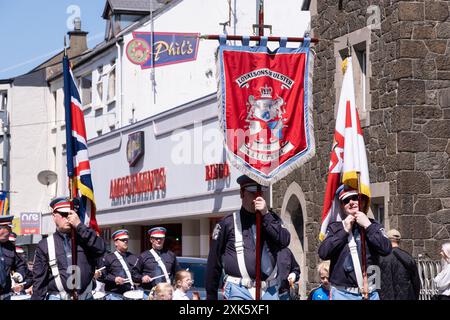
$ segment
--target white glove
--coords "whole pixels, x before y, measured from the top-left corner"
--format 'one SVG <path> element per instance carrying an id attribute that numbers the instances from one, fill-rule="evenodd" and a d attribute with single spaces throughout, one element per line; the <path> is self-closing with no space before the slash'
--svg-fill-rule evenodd
<path id="1" fill-rule="evenodd" d="M 296 277 L 295 273 L 290 273 L 287 278 L 287 280 L 291 283 L 295 281 Z"/>
<path id="2" fill-rule="evenodd" d="M 12 276 L 13 280 L 17 283 L 19 283 L 23 282 L 23 276 L 19 273 L 15 272 Z"/>

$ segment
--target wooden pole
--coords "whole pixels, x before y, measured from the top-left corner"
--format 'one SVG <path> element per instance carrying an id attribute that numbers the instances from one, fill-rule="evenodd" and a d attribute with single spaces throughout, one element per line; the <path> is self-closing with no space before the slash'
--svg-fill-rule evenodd
<path id="1" fill-rule="evenodd" d="M 220 35 L 200 35 L 199 37 L 200 39 L 213 40 L 219 40 Z M 304 41 L 304 37 L 286 37 L 287 42 L 302 42 Z M 244 36 L 240 35 L 226 35 L 226 39 L 229 40 L 243 40 Z M 275 36 L 268 36 L 266 41 L 273 42 L 279 42 L 282 38 L 283 37 Z M 249 36 L 249 40 L 252 41 L 260 41 L 261 37 L 261 36 L 257 35 L 259 36 Z M 320 39 L 316 38 L 311 38 L 311 43 L 318 43 Z"/>
<path id="2" fill-rule="evenodd" d="M 76 276 L 76 272 L 77 268 L 74 266 L 77 266 L 77 251 L 76 230 L 72 226 L 71 230 L 71 234 L 72 264 L 73 267 L 72 271 L 73 283 L 72 296 L 73 300 L 78 300 L 78 295 L 76 285 L 75 287 L 77 277 Z M 70 176 L 69 181 L 70 207 L 72 211 L 74 208 L 73 202 L 73 198 L 76 197 L 76 177 L 71 177 Z"/>
<path id="3" fill-rule="evenodd" d="M 256 211 L 256 244 L 255 243 L 256 249 L 256 260 L 255 289 L 256 291 L 255 296 L 255 300 L 260 300 L 261 298 L 261 238 L 261 217 L 262 215 L 260 211 Z M 261 37 L 264 36 L 264 0 L 259 1 L 258 27 L 259 33 L 257 34 Z M 258 184 L 256 197 L 260 197 L 262 193 L 261 190 L 261 186 Z"/>
<path id="4" fill-rule="evenodd" d="M 362 295 L 364 300 L 368 300 L 368 282 L 367 271 L 366 250 L 365 230 L 363 227 L 359 226 L 360 231 L 361 247 L 362 268 L 363 278 L 363 290 Z M 362 205 L 362 196 L 361 191 L 360 176 L 360 172 L 357 172 L 358 192 L 358 210 L 361 211 L 363 210 Z"/>

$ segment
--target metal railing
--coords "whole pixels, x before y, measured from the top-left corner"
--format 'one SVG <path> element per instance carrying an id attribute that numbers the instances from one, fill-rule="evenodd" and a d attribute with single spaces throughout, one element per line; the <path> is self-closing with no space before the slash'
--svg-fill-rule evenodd
<path id="1" fill-rule="evenodd" d="M 438 291 L 435 284 L 433 280 L 436 276 L 441 270 L 441 266 L 440 261 L 431 260 L 430 258 L 425 255 L 419 254 L 417 261 L 416 259 L 420 280 L 421 286 L 419 300 L 431 300 L 432 297 L 437 294 Z"/>

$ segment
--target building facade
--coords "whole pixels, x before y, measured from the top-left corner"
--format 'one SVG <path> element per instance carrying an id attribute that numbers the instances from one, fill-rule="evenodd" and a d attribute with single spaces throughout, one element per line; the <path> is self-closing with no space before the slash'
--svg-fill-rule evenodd
<path id="1" fill-rule="evenodd" d="M 302 263 L 302 275 L 309 289 L 318 281 L 316 267 L 319 262 L 317 252 L 319 244 L 318 239 L 326 181 L 335 126 L 335 120 L 342 76 L 341 63 L 348 54 L 350 45 L 353 63 L 357 105 L 364 134 L 369 164 L 372 197 L 371 214 L 383 223 L 386 229 L 397 228 L 402 234 L 402 247 L 416 257 L 424 253 L 433 259 L 439 259 L 440 244 L 450 238 L 450 119 L 450 71 L 449 50 L 450 26 L 449 1 L 334 1 L 316 0 L 310 4 L 313 36 L 321 39 L 315 48 L 316 54 L 314 70 L 313 95 L 316 156 L 303 167 L 273 186 L 274 206 L 288 224 L 294 237 L 294 249 Z"/>

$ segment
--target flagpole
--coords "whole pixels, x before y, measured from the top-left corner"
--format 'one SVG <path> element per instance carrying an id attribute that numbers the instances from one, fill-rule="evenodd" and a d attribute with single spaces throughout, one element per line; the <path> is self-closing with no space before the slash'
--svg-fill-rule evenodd
<path id="1" fill-rule="evenodd" d="M 255 211 L 256 217 L 256 239 L 255 243 L 256 255 L 256 262 L 255 269 L 256 267 L 255 278 L 255 289 L 256 291 L 255 296 L 255 300 L 261 300 L 261 219 L 262 213 L 258 210 Z M 259 0 L 258 7 L 259 5 L 258 16 L 258 34 L 260 37 L 264 36 L 264 0 Z M 261 198 L 262 194 L 261 187 L 258 183 L 256 196 Z"/>
<path id="2" fill-rule="evenodd" d="M 71 243 L 72 265 L 72 276 L 73 281 L 72 283 L 73 287 L 71 293 L 73 300 L 78 300 L 78 294 L 76 290 L 76 270 L 75 266 L 77 266 L 77 251 L 76 232 L 75 228 L 71 227 Z M 72 176 L 68 171 L 68 180 L 69 195 L 70 209 L 73 210 L 74 208 L 73 203 L 73 199 L 76 195 L 76 177 Z M 67 67 L 70 73 L 70 63 L 67 55 L 67 51 L 66 36 L 64 36 L 64 60 L 66 57 L 68 66 Z M 67 95 L 65 89 L 65 108 L 71 108 L 71 97 Z M 72 134 L 68 135 L 67 130 L 72 130 L 69 128 L 67 128 L 68 122 L 66 118 L 66 136 L 66 140 L 71 139 Z M 64 79 L 64 86 L 70 89 L 70 82 L 68 79 Z M 71 145 L 70 141 L 66 141 L 66 148 L 69 148 Z M 70 153 L 66 150 L 68 157 L 67 161 L 73 161 L 73 159 L 69 159 Z M 65 115 L 71 115 L 70 111 L 66 110 Z M 65 67 L 63 62 L 63 68 Z M 65 70 L 62 71 L 65 73 Z"/>
<path id="3" fill-rule="evenodd" d="M 362 268 L 363 278 L 363 291 L 362 293 L 363 299 L 368 300 L 368 283 L 367 270 L 366 251 L 366 247 L 365 230 L 364 228 L 360 226 L 359 229 L 360 229 L 361 247 Z M 363 210 L 362 205 L 362 200 L 361 186 L 360 179 L 360 172 L 357 172 L 358 195 L 358 210 L 361 211 Z"/>

